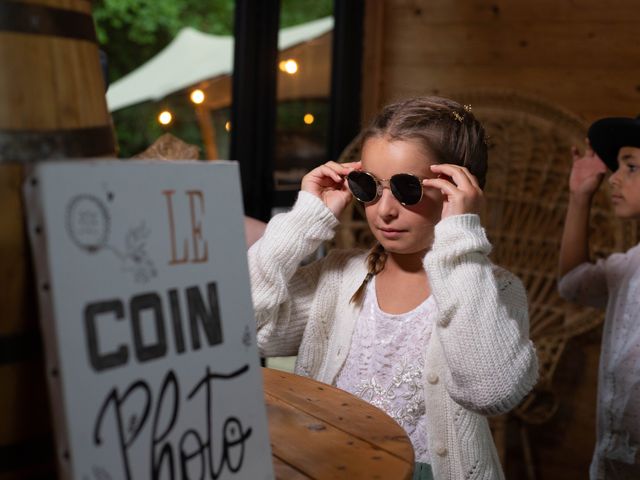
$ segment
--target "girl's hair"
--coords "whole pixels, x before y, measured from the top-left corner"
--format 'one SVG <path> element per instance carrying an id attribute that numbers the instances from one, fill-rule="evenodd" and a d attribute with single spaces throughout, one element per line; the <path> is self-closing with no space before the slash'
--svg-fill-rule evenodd
<path id="1" fill-rule="evenodd" d="M 385 106 L 361 135 L 361 148 L 370 138 L 383 138 L 389 141 L 412 141 L 419 145 L 439 163 L 447 163 L 466 167 L 478 180 L 480 187 L 484 187 L 487 168 L 487 138 L 483 127 L 471 112 L 471 107 L 445 98 L 437 97 L 416 97 Z M 358 304 L 362 302 L 368 281 L 383 269 L 386 259 L 386 253 L 379 243 L 370 252 L 367 258 L 368 273 L 362 284 L 351 298 L 352 302 Z"/>

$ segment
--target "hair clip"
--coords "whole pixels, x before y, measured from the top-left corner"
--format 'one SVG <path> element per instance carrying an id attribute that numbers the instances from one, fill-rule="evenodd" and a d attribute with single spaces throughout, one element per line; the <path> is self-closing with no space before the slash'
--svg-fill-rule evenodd
<path id="1" fill-rule="evenodd" d="M 463 104 L 463 109 L 467 112 L 471 112 L 472 110 L 472 109 L 471 105 L 467 104 L 465 104 L 464 106 Z"/>
<path id="2" fill-rule="evenodd" d="M 451 113 L 452 117 L 456 120 L 461 123 L 463 123 L 464 118 L 465 117 L 456 111 L 454 109 Z"/>

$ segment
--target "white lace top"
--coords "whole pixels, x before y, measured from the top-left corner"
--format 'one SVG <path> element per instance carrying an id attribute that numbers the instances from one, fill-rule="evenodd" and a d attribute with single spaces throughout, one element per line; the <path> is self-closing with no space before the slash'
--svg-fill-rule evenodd
<path id="1" fill-rule="evenodd" d="M 432 296 L 410 312 L 395 315 L 383 312 L 378 305 L 374 278 L 368 284 L 361 313 L 356 322 L 350 349 L 343 367 L 336 378 L 337 387 L 350 392 L 384 411 L 390 416 L 407 432 L 414 448 L 416 461 L 430 463 L 426 431 L 424 394 L 422 376 L 424 368 L 423 351 L 431 335 L 435 303 Z"/>

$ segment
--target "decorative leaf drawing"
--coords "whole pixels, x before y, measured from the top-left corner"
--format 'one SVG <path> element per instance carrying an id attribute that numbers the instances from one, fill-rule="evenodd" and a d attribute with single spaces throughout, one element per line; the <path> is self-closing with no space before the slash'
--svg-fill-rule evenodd
<path id="1" fill-rule="evenodd" d="M 136 227 L 131 228 L 126 234 L 125 241 L 124 270 L 132 272 L 136 282 L 145 283 L 157 275 L 157 271 L 153 262 L 149 257 L 146 250 L 146 243 L 151 232 L 144 221 Z"/>

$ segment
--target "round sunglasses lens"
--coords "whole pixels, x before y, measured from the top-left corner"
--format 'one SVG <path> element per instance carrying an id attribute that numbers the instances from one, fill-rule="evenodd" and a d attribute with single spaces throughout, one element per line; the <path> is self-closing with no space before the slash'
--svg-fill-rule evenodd
<path id="1" fill-rule="evenodd" d="M 347 176 L 349 188 L 356 199 L 366 203 L 373 201 L 376 197 L 377 191 L 377 187 L 373 178 L 369 175 L 363 172 L 356 171 L 352 171 Z"/>
<path id="2" fill-rule="evenodd" d="M 404 205 L 413 205 L 419 202 L 422 196 L 422 184 L 418 178 L 409 174 L 398 174 L 391 177 L 390 184 L 391 190 L 394 196 Z"/>

